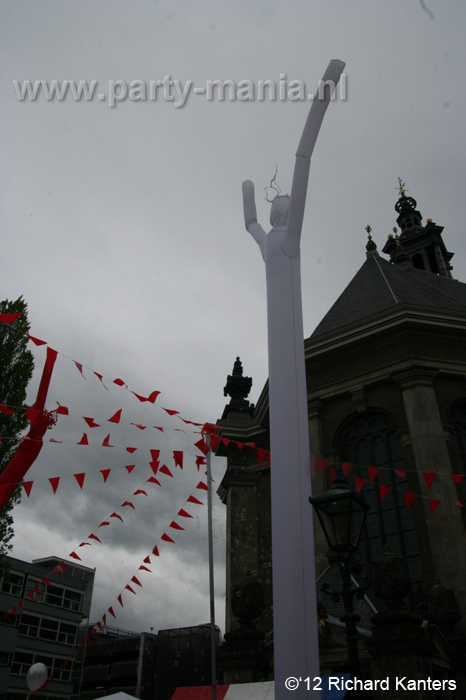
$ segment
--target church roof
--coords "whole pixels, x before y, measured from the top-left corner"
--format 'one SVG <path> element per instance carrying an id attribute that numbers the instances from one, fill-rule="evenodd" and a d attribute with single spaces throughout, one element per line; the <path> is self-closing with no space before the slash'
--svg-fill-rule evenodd
<path id="1" fill-rule="evenodd" d="M 369 256 L 352 280 L 316 328 L 310 338 L 315 338 L 353 323 L 364 320 L 378 313 L 404 305 L 413 305 L 453 312 L 462 312 L 466 314 L 466 284 L 446 277 L 412 267 L 401 267 L 386 260 L 376 253 Z"/>

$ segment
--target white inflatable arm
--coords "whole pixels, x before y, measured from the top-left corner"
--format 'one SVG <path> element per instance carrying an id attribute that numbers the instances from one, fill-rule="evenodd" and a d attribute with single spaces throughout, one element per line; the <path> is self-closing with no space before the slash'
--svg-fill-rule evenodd
<path id="1" fill-rule="evenodd" d="M 254 185 L 252 181 L 245 181 L 242 185 L 245 226 L 248 231 L 256 241 L 261 249 L 262 255 L 264 255 L 264 247 L 267 234 L 262 227 L 257 221 L 257 215 L 255 202 Z"/>
<path id="2" fill-rule="evenodd" d="M 303 132 L 297 151 L 292 185 L 288 223 L 288 232 L 283 245 L 284 252 L 291 257 L 298 255 L 305 206 L 310 166 L 310 161 L 321 125 L 330 101 L 330 97 L 333 93 L 332 84 L 336 87 L 346 64 L 339 60 L 331 60 L 319 86 L 323 87 L 317 91 L 305 124 Z M 330 89 L 325 87 L 326 81 L 330 81 Z M 320 95 L 323 88 L 323 96 Z"/>

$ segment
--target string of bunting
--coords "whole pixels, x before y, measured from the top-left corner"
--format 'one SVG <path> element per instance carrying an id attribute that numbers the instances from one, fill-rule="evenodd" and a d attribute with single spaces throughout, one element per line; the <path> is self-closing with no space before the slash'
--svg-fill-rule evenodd
<path id="1" fill-rule="evenodd" d="M 360 493 L 364 486 L 369 485 L 378 486 L 381 499 L 385 498 L 391 490 L 402 494 L 403 492 L 406 510 L 412 504 L 416 497 L 423 498 L 429 500 L 430 512 L 432 516 L 442 503 L 442 501 L 431 497 L 379 483 L 375 481 L 380 470 L 384 470 L 395 473 L 401 479 L 406 479 L 408 473 L 420 473 L 415 470 L 399 469 L 395 469 L 387 467 L 378 467 L 370 466 L 366 467 L 369 475 L 369 480 L 349 473 L 353 470 L 353 464 L 349 463 L 342 463 L 341 465 L 344 476 L 346 477 L 350 475 L 354 480 L 357 492 Z M 439 473 L 435 472 L 422 472 L 428 490 L 430 490 L 435 480 Z M 458 486 L 461 482 L 465 475 L 441 473 L 443 475 L 450 476 Z M 318 460 L 315 465 L 322 473 L 329 464 L 324 460 Z M 335 475 L 335 469 L 330 466 L 330 478 L 332 483 Z M 458 498 L 454 505 L 461 508 L 465 507 Z"/>

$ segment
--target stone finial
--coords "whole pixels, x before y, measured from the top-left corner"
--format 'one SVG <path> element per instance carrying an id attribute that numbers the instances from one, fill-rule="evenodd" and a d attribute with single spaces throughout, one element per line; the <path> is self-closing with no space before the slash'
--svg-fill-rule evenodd
<path id="1" fill-rule="evenodd" d="M 234 404 L 244 406 L 249 406 L 249 403 L 246 399 L 250 392 L 252 385 L 252 378 L 243 376 L 243 368 L 239 357 L 237 357 L 233 368 L 232 375 L 228 375 L 226 384 L 224 388 L 224 396 L 231 396 L 230 404 Z"/>

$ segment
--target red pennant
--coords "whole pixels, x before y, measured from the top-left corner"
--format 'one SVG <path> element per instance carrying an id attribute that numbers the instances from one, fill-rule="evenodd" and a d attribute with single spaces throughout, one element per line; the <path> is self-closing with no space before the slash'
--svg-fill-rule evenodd
<path id="1" fill-rule="evenodd" d="M 258 458 L 258 462 L 259 466 L 260 466 L 263 460 L 267 454 L 267 451 L 263 449 L 259 448 L 256 448 L 256 450 Z"/>
<path id="2" fill-rule="evenodd" d="M 160 454 L 160 450 L 156 449 L 151 449 L 150 452 L 152 461 L 157 462 L 159 459 Z"/>
<path id="3" fill-rule="evenodd" d="M 26 481 L 28 482 L 23 482 L 22 485 L 26 493 L 27 497 L 31 496 L 30 495 L 33 484 L 33 481 Z"/>
<path id="4" fill-rule="evenodd" d="M 99 628 L 100 632 L 103 633 L 104 631 L 102 625 L 102 624 L 100 621 L 96 623 L 98 628 Z"/>
<path id="5" fill-rule="evenodd" d="M 103 382 L 103 376 L 100 374 L 96 372 L 93 373 L 99 378 L 99 379 L 102 384 L 103 387 L 108 390 L 104 383 Z"/>
<path id="6" fill-rule="evenodd" d="M 121 504 L 121 507 L 129 506 L 135 510 L 135 506 L 130 502 L 129 501 L 125 501 L 125 502 Z"/>
<path id="7" fill-rule="evenodd" d="M 23 315 L 23 312 L 16 312 L 14 313 L 6 313 L 0 314 L 0 321 L 7 324 L 10 324 L 22 315 Z"/>
<path id="8" fill-rule="evenodd" d="M 380 469 L 379 467 L 375 467 L 369 466 L 368 468 L 367 466 L 369 476 L 370 478 L 370 484 L 373 484 L 376 477 Z"/>
<path id="9" fill-rule="evenodd" d="M 195 443 L 195 447 L 196 447 L 205 455 L 207 455 L 208 451 L 208 447 L 206 443 L 203 438 L 201 439 Z"/>
<path id="10" fill-rule="evenodd" d="M 395 473 L 401 478 L 403 479 L 406 478 L 407 470 L 398 469 L 394 469 Z"/>
<path id="11" fill-rule="evenodd" d="M 154 474 L 156 476 L 160 463 L 159 461 L 155 462 L 150 462 L 149 464 Z"/>
<path id="12" fill-rule="evenodd" d="M 440 500 L 435 500 L 437 499 L 430 498 L 429 501 L 430 507 L 430 511 L 431 515 L 433 515 L 437 509 L 441 502 Z"/>
<path id="13" fill-rule="evenodd" d="M 111 471 L 111 469 L 104 469 L 100 471 L 103 477 L 104 482 L 105 484 Z"/>
<path id="14" fill-rule="evenodd" d="M 141 565 L 138 570 L 141 570 L 146 571 L 150 573 L 152 573 L 152 571 L 146 567 L 142 565 Z"/>
<path id="15" fill-rule="evenodd" d="M 164 432 L 164 428 L 162 427 L 154 426 L 152 426 L 156 429 L 162 432 L 162 433 Z"/>
<path id="16" fill-rule="evenodd" d="M 232 440 L 222 437 L 221 439 L 225 446 L 227 447 L 228 445 L 231 441 Z"/>
<path id="17" fill-rule="evenodd" d="M 108 613 L 109 611 L 111 615 L 116 619 L 116 616 L 114 612 L 113 607 L 110 606 L 108 609 Z"/>
<path id="18" fill-rule="evenodd" d="M 91 543 L 87 542 L 82 542 L 78 547 L 88 546 L 92 546 Z"/>
<path id="19" fill-rule="evenodd" d="M 83 418 L 86 422 L 90 428 L 99 427 L 101 426 L 95 422 L 93 418 L 89 417 L 84 417 L 83 415 Z"/>
<path id="20" fill-rule="evenodd" d="M 197 458 L 196 456 L 196 462 L 197 470 L 199 471 L 201 465 L 207 464 L 206 463 L 205 457 L 198 456 Z"/>
<path id="21" fill-rule="evenodd" d="M 151 561 L 149 556 L 147 556 L 144 560 L 143 559 L 144 563 L 151 564 Z"/>
<path id="22" fill-rule="evenodd" d="M 178 513 L 178 515 L 186 518 L 193 518 L 193 516 L 183 509 L 179 509 L 181 510 Z"/>
<path id="23" fill-rule="evenodd" d="M 125 449 L 131 454 L 132 454 L 139 448 L 133 447 L 126 447 Z"/>
<path id="24" fill-rule="evenodd" d="M 142 585 L 139 580 L 138 580 L 136 576 L 133 576 L 131 579 L 131 581 L 140 586 L 141 588 L 142 586 Z"/>
<path id="25" fill-rule="evenodd" d="M 148 496 L 147 492 L 141 489 L 139 489 L 132 495 L 137 495 L 142 494 L 146 496 Z"/>
<path id="26" fill-rule="evenodd" d="M 357 493 L 359 493 L 367 482 L 368 481 L 362 478 L 355 477 L 355 483 L 357 491 Z"/>
<path id="27" fill-rule="evenodd" d="M 182 527 L 174 521 L 172 521 L 170 525 L 171 528 L 178 530 L 183 530 L 186 529 Z"/>
<path id="28" fill-rule="evenodd" d="M 98 527 L 106 526 L 110 524 L 108 521 L 103 521 Z"/>
<path id="29" fill-rule="evenodd" d="M 435 479 L 436 473 L 434 472 L 423 472 L 423 475 L 428 489 L 429 491 Z"/>
<path id="30" fill-rule="evenodd" d="M 322 459 L 318 460 L 316 460 L 311 467 L 312 468 L 317 469 L 322 475 L 327 465 L 327 461 Z"/>
<path id="31" fill-rule="evenodd" d="M 352 463 L 342 463 L 341 465 L 343 473 L 344 476 L 347 477 L 351 471 L 353 467 Z"/>
<path id="32" fill-rule="evenodd" d="M 73 552 L 69 554 L 69 556 L 80 561 L 82 561 L 80 557 L 74 552 Z"/>
<path id="33" fill-rule="evenodd" d="M 57 415 L 69 415 L 69 410 L 66 406 L 60 405 L 57 401 L 58 407 L 56 410 Z"/>
<path id="34" fill-rule="evenodd" d="M 119 386 L 126 386 L 125 382 L 121 379 L 119 378 L 115 378 L 117 379 L 113 380 L 113 383 L 117 384 Z"/>
<path id="35" fill-rule="evenodd" d="M 267 462 L 269 469 L 271 465 L 271 457 L 270 450 L 267 455 Z"/>
<path id="36" fill-rule="evenodd" d="M 129 424 L 133 425 L 142 431 L 146 429 L 148 427 L 146 426 L 141 424 L 137 424 L 132 422 Z"/>
<path id="37" fill-rule="evenodd" d="M 29 334 L 24 334 L 37 346 L 45 345 L 47 344 L 46 341 L 44 341 L 32 336 Z"/>
<path id="38" fill-rule="evenodd" d="M 162 407 L 170 416 L 174 415 L 179 414 L 179 412 L 174 410 L 169 409 Z"/>
<path id="39" fill-rule="evenodd" d="M 464 475 L 460 474 L 452 474 L 452 477 L 454 481 L 456 484 L 460 484 L 462 480 L 464 477 Z"/>
<path id="40" fill-rule="evenodd" d="M 74 474 L 74 476 L 80 487 L 82 490 L 85 477 L 85 473 L 80 473 L 78 474 Z"/>
<path id="41" fill-rule="evenodd" d="M 117 597 L 117 599 L 122 608 L 124 607 L 123 605 L 122 596 L 120 593 Z"/>
<path id="42" fill-rule="evenodd" d="M 173 451 L 173 455 L 175 463 L 175 466 L 179 466 L 182 470 L 183 468 L 183 452 L 181 451 Z"/>
<path id="43" fill-rule="evenodd" d="M 391 487 L 383 484 L 379 484 L 380 496 L 382 500 L 387 494 L 388 494 L 391 489 Z"/>
<path id="44" fill-rule="evenodd" d="M 90 534 L 88 537 L 88 539 L 93 539 L 99 542 L 100 544 L 101 542 L 101 540 L 94 534 Z"/>
<path id="45" fill-rule="evenodd" d="M 196 504 L 203 505 L 203 503 L 196 498 L 196 497 L 192 495 L 187 499 L 187 503 L 188 502 Z"/>
<path id="46" fill-rule="evenodd" d="M 58 441 L 52 438 L 50 438 L 49 442 L 55 443 L 62 444 L 62 441 Z"/>
<path id="47" fill-rule="evenodd" d="M 125 589 L 129 590 L 131 592 L 136 595 L 136 593 L 133 589 L 128 583 L 125 587 Z"/>
<path id="48" fill-rule="evenodd" d="M 164 533 L 161 538 L 164 541 L 168 542 L 175 543 L 173 539 L 169 537 L 166 533 Z"/>
<path id="49" fill-rule="evenodd" d="M 102 447 L 103 446 L 113 447 L 113 446 L 109 444 L 110 434 L 108 434 L 104 439 L 102 443 Z"/>
<path id="50" fill-rule="evenodd" d="M 19 609 L 20 607 L 21 613 L 23 610 L 23 604 L 21 600 L 19 600 L 18 603 Z"/>
<path id="51" fill-rule="evenodd" d="M 463 508 L 464 508 L 464 506 L 458 499 L 455 503 L 455 507 L 456 506 Z"/>
<path id="52" fill-rule="evenodd" d="M 104 626 L 108 625 L 107 624 L 106 619 L 106 615 L 105 613 L 102 617 L 102 621 Z"/>
<path id="53" fill-rule="evenodd" d="M 159 391 L 153 391 L 149 396 L 147 399 L 147 401 L 153 404 L 154 404 L 158 396 L 161 392 Z"/>
<path id="54" fill-rule="evenodd" d="M 407 491 L 404 492 L 405 503 L 405 507 L 407 510 L 414 500 L 417 494 Z"/>
<path id="55" fill-rule="evenodd" d="M 44 583 L 47 587 L 51 588 L 52 586 L 52 585 L 48 579 L 44 577 L 41 582 Z"/>
<path id="56" fill-rule="evenodd" d="M 112 513 L 109 517 L 112 517 L 120 519 L 123 523 L 124 522 L 122 517 L 118 514 L 116 512 Z"/>
<path id="57" fill-rule="evenodd" d="M 219 436 L 215 435 L 211 435 L 210 439 L 211 443 L 211 449 L 214 450 L 215 450 L 216 447 L 221 440 L 221 439 Z"/>
<path id="58" fill-rule="evenodd" d="M 6 405 L 0 405 L 0 411 L 6 415 L 11 415 L 16 414 L 16 411 L 13 410 L 8 408 Z"/>
<path id="59" fill-rule="evenodd" d="M 81 439 L 77 444 L 80 445 L 89 445 L 88 437 L 86 433 L 83 433 L 83 435 Z"/>
<path id="60" fill-rule="evenodd" d="M 153 476 L 149 478 L 146 483 L 154 483 L 160 486 L 161 486 L 161 483 Z"/>
<path id="61" fill-rule="evenodd" d="M 74 361 L 75 364 L 77 368 L 83 377 L 84 379 L 85 377 L 83 373 L 83 366 L 82 364 L 77 362 L 78 361 Z"/>
<path id="62" fill-rule="evenodd" d="M 159 551 L 157 546 L 155 546 L 152 551 L 152 554 L 156 555 L 154 556 L 159 556 Z"/>
<path id="63" fill-rule="evenodd" d="M 203 482 L 199 482 L 196 488 L 199 489 L 207 491 L 208 490 L 208 486 Z"/>
<path id="64" fill-rule="evenodd" d="M 49 478 L 49 481 L 52 487 L 54 495 L 56 492 L 59 484 L 60 478 L 61 477 L 56 477 L 52 478 Z"/>
<path id="65" fill-rule="evenodd" d="M 237 445 L 240 450 L 241 450 L 244 445 L 244 443 L 236 441 L 234 441 L 236 445 Z"/>
<path id="66" fill-rule="evenodd" d="M 173 477 L 173 475 L 170 471 L 166 465 L 163 465 L 158 472 L 163 473 L 171 477 Z"/>
<path id="67" fill-rule="evenodd" d="M 125 468 L 128 472 L 130 474 L 135 467 L 136 465 L 132 464 L 134 465 L 126 465 Z"/>

